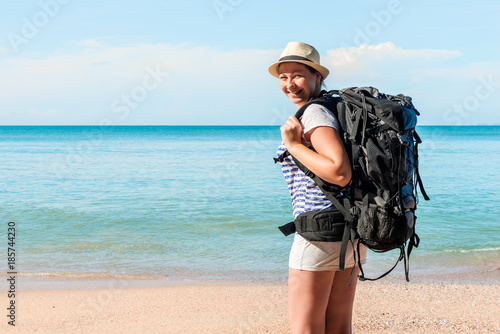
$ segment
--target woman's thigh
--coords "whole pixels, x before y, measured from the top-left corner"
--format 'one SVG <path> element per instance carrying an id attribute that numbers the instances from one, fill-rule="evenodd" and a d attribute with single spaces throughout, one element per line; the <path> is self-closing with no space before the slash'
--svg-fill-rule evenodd
<path id="1" fill-rule="evenodd" d="M 357 266 L 352 273 L 352 268 L 351 268 L 336 272 L 332 285 L 331 291 L 326 312 L 326 333 L 351 333 L 352 316 L 354 300 L 359 270 Z"/>
<path id="2" fill-rule="evenodd" d="M 325 329 L 325 319 L 335 275 L 336 271 L 306 271 L 290 268 L 289 271 L 288 297 L 290 324 L 292 333 L 322 333 Z"/>

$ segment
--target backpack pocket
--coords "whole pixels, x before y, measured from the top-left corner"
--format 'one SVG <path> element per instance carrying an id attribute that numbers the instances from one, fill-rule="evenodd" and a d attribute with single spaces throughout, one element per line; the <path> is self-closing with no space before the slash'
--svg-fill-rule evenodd
<path id="1" fill-rule="evenodd" d="M 391 206 L 386 207 L 373 204 L 363 205 L 356 227 L 357 232 L 362 242 L 372 249 L 380 251 L 386 251 L 397 248 L 407 240 L 407 219 L 405 215 L 396 214 Z"/>

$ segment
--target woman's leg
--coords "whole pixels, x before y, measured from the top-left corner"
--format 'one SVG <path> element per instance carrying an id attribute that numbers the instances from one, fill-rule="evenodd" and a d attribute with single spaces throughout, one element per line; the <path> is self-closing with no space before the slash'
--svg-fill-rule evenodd
<path id="1" fill-rule="evenodd" d="M 326 312 L 326 328 L 325 333 L 346 334 L 350 334 L 352 331 L 352 320 L 353 306 L 357 282 L 357 277 L 359 273 L 359 268 L 356 267 L 352 276 L 351 285 L 348 284 L 351 277 L 352 268 L 346 269 L 343 271 L 337 271 L 334 278 Z"/>
<path id="2" fill-rule="evenodd" d="M 336 272 L 334 271 L 305 271 L 289 268 L 288 295 L 288 302 L 291 331 L 292 334 L 300 334 L 325 333 L 325 319 L 328 305 L 331 298 L 332 286 Z"/>

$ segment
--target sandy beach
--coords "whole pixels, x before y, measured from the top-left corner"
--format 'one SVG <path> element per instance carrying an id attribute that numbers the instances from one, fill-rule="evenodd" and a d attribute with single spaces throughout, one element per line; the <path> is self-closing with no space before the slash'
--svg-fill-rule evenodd
<path id="1" fill-rule="evenodd" d="M 45 278 L 47 285 L 38 283 L 38 287 L 18 290 L 16 294 L 16 327 L 8 325 L 7 308 L 10 301 L 5 293 L 1 294 L 0 301 L 5 314 L 0 327 L 2 333 L 209 333 L 289 333 L 287 314 L 287 289 L 285 284 L 254 284 L 220 283 L 206 284 L 179 282 L 165 286 L 155 286 L 145 281 L 110 278 L 92 282 L 87 280 L 69 280 L 62 283 L 53 278 Z M 355 333 L 500 333 L 500 290 L 498 284 L 453 283 L 450 279 L 448 283 L 426 283 L 366 282 L 360 283 L 356 297 L 353 324 Z M 499 271 L 489 273 L 494 277 L 498 277 Z"/>

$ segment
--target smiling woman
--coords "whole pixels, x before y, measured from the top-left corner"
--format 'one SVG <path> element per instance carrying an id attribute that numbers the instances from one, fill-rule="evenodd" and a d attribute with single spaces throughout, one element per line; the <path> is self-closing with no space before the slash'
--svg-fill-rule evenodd
<path id="1" fill-rule="evenodd" d="M 320 242 L 308 240 L 296 233 L 289 257 L 288 297 L 290 325 L 292 333 L 350 333 L 354 296 L 356 288 L 356 279 L 349 284 L 351 271 L 356 274 L 359 269 L 341 271 L 339 262 L 341 242 Z M 338 186 L 339 191 L 337 195 L 341 195 L 351 178 L 351 171 L 349 159 L 339 136 L 339 125 L 335 116 L 323 106 L 316 104 L 309 104 L 305 109 L 300 120 L 292 115 L 281 128 L 282 143 L 278 149 L 277 155 L 281 156 L 286 149 L 292 155 L 279 160 L 291 195 L 294 218 L 305 212 L 323 210 L 332 207 L 332 203 L 326 198 L 314 181 L 303 173 L 296 165 L 296 159 L 322 179 Z M 283 92 L 299 109 L 312 99 L 320 95 L 322 82 L 330 72 L 320 64 L 319 54 L 315 48 L 305 43 L 292 42 L 287 45 L 278 61 L 269 67 L 269 72 L 280 80 L 280 86 Z M 354 255 L 352 246 L 347 249 L 346 268 L 354 268 Z M 366 248 L 360 247 L 360 261 L 364 264 L 366 257 Z"/>
<path id="2" fill-rule="evenodd" d="M 303 43 L 292 42 L 288 44 L 278 61 L 269 67 L 269 72 L 274 76 L 280 79 L 280 86 L 283 91 L 292 101 L 299 108 L 311 98 L 318 96 L 324 81 L 329 73 L 328 69 L 319 64 L 319 55 L 315 48 L 303 48 Z"/>

